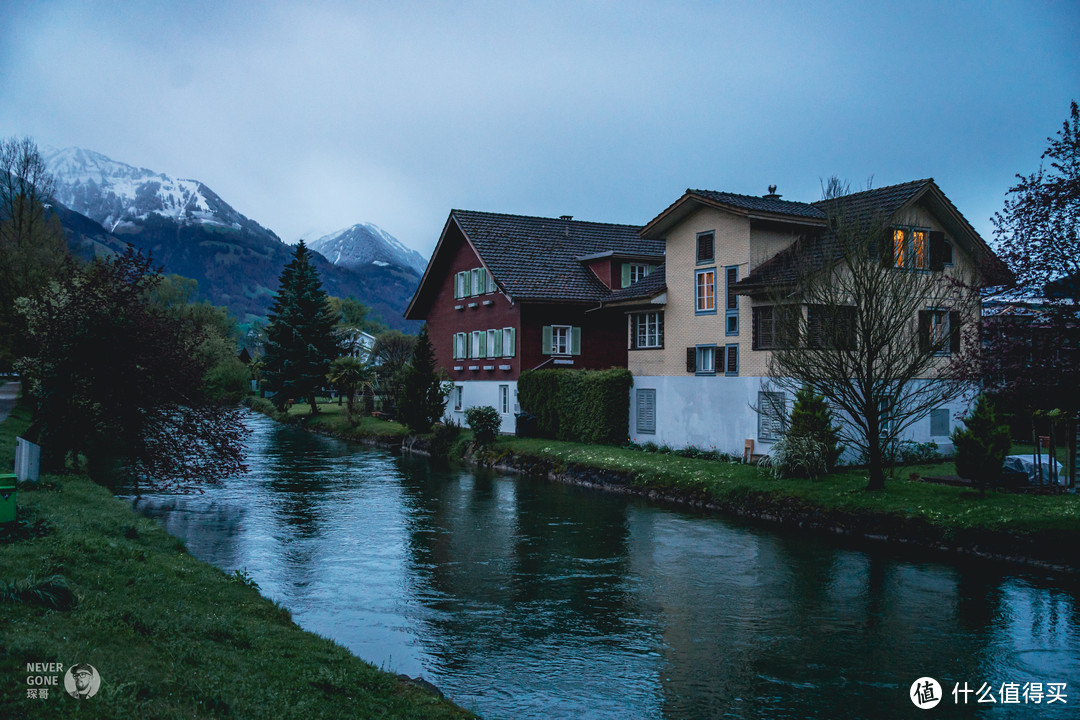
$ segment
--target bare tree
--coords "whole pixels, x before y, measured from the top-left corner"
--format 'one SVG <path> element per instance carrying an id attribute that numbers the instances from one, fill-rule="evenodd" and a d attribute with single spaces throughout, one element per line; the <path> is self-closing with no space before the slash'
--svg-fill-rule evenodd
<path id="1" fill-rule="evenodd" d="M 827 227 L 820 235 L 799 239 L 789 259 L 788 280 L 773 286 L 767 308 L 756 308 L 755 336 L 768 332 L 765 342 L 773 347 L 768 366 L 771 384 L 793 394 L 804 386 L 824 397 L 840 417 L 842 442 L 864 454 L 869 467 L 868 490 L 884 489 L 887 452 L 908 429 L 935 409 L 969 392 L 964 355 L 976 350 L 975 331 L 979 298 L 964 283 L 941 272 L 940 249 L 913 219 L 873 214 L 871 203 L 853 201 L 847 185 L 833 178 L 823 187 Z"/>

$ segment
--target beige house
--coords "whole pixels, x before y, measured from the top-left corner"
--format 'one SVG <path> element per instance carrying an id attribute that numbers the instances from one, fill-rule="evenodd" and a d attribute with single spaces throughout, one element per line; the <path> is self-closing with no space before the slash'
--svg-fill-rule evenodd
<path id="1" fill-rule="evenodd" d="M 645 279 L 611 295 L 603 305 L 626 313 L 629 351 L 628 367 L 634 375 L 629 432 L 633 441 L 713 449 L 741 456 L 751 440 L 756 453 L 765 453 L 782 432 L 784 415 L 790 411 L 792 398 L 773 389 L 768 377 L 769 352 L 780 340 L 780 311 L 773 289 L 792 279 L 828 232 L 825 204 L 784 201 L 773 187 L 762 197 L 691 189 L 641 229 L 643 239 L 666 241 L 665 265 Z M 893 243 L 882 249 L 884 263 L 918 273 L 973 272 L 996 260 L 988 246 L 935 184 L 928 179 L 843 196 L 840 200 L 853 215 L 889 217 Z M 928 300 L 918 319 L 920 331 L 939 343 L 943 356 L 959 351 L 959 324 L 976 320 L 955 308 Z M 955 418 L 968 404 L 963 400 L 940 406 L 904 434 L 910 440 L 948 445 Z M 816 323 L 814 307 L 796 306 L 804 326 Z M 774 417 L 757 411 L 765 406 L 781 409 Z"/>

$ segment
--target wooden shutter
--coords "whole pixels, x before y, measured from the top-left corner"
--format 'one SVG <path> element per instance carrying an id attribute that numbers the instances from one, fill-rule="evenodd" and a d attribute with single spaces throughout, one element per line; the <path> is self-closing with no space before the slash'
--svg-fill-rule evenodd
<path id="1" fill-rule="evenodd" d="M 552 326 L 542 326 L 542 341 L 541 345 L 542 349 L 542 354 L 546 354 L 550 355 L 553 354 L 553 350 Z"/>
<path id="2" fill-rule="evenodd" d="M 628 287 L 631 283 L 631 266 L 628 262 L 621 265 L 621 287 L 624 288 Z"/>
<path id="3" fill-rule="evenodd" d="M 894 262 L 895 258 L 894 251 L 894 237 L 895 229 L 889 229 L 883 231 L 878 250 L 882 266 L 888 268 L 894 267 Z"/>
<path id="4" fill-rule="evenodd" d="M 934 271 L 943 271 L 945 262 L 945 236 L 943 232 L 931 231 L 929 234 L 929 255 L 930 269 Z"/>
<path id="5" fill-rule="evenodd" d="M 931 332 L 932 322 L 931 311 L 922 310 L 918 312 L 918 331 L 919 353 L 927 353 L 931 351 Z"/>
<path id="6" fill-rule="evenodd" d="M 510 331 L 504 341 L 503 351 L 504 357 L 513 357 L 515 354 L 515 346 L 516 342 L 515 340 L 516 328 L 504 328 L 504 335 L 506 331 Z"/>
<path id="7" fill-rule="evenodd" d="M 775 339 L 774 330 L 774 306 L 760 306 L 753 308 L 752 319 L 752 337 L 753 349 L 773 349 Z"/>
<path id="8" fill-rule="evenodd" d="M 491 330 L 494 334 L 494 352 L 493 357 L 501 357 L 503 354 L 503 330 Z"/>
<path id="9" fill-rule="evenodd" d="M 738 375 L 738 345 L 726 345 L 726 352 L 725 373 L 733 375 Z"/>
<path id="10" fill-rule="evenodd" d="M 576 326 L 571 327 L 570 348 L 571 355 L 581 355 L 581 328 Z"/>
<path id="11" fill-rule="evenodd" d="M 961 349 L 961 340 L 960 329 L 962 321 L 960 311 L 949 311 L 948 315 L 949 323 L 949 347 L 951 353 L 959 353 Z"/>
<path id="12" fill-rule="evenodd" d="M 655 389 L 637 389 L 637 420 L 636 427 L 638 432 L 645 433 L 655 433 Z"/>
<path id="13" fill-rule="evenodd" d="M 486 291 L 491 294 L 497 290 L 493 275 L 489 272 L 486 272 Z"/>
<path id="14" fill-rule="evenodd" d="M 686 348 L 686 370 L 690 373 L 696 373 L 697 368 L 696 365 L 696 347 L 691 346 Z"/>

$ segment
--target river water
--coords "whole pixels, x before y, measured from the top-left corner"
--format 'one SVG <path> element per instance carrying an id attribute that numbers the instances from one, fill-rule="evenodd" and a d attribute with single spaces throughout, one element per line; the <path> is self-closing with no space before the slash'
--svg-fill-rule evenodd
<path id="1" fill-rule="evenodd" d="M 1073 718 L 1080 701 L 1080 586 L 1074 581 L 961 560 L 951 563 L 883 548 L 858 548 L 517 476 L 445 467 L 284 427 L 252 415 L 248 473 L 195 495 L 145 495 L 135 505 L 185 541 L 192 555 L 230 571 L 243 568 L 269 596 L 290 609 L 300 626 L 331 638 L 379 667 L 431 680 L 453 700 L 487 718 L 847 718 L 932 717 Z M 912 684 L 922 676 L 937 679 L 943 698 L 935 709 L 922 712 L 909 698 Z"/>

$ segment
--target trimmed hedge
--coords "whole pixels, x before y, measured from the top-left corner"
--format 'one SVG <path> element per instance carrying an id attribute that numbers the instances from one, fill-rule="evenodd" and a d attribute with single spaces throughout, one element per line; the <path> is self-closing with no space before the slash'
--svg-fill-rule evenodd
<path id="1" fill-rule="evenodd" d="M 633 380 L 631 372 L 624 368 L 613 368 L 605 371 L 564 369 L 528 371 L 522 373 L 518 381 L 518 395 L 522 411 L 536 417 L 536 434 L 541 437 L 597 444 L 623 444 L 628 436 L 630 393 Z"/>

